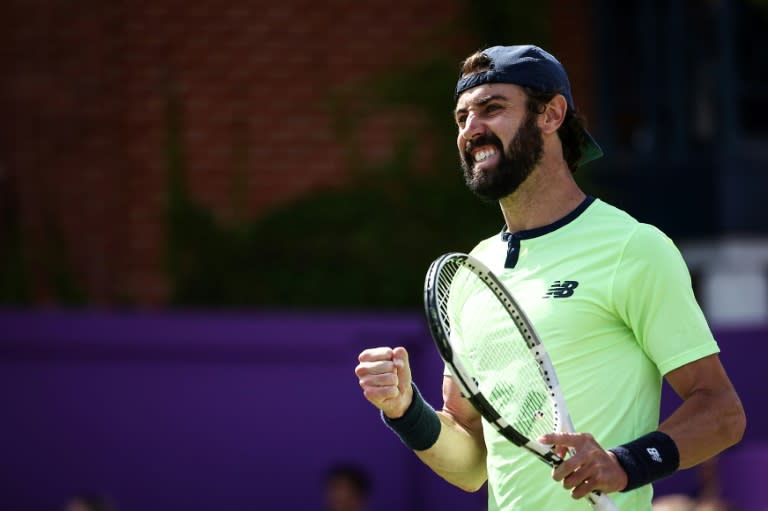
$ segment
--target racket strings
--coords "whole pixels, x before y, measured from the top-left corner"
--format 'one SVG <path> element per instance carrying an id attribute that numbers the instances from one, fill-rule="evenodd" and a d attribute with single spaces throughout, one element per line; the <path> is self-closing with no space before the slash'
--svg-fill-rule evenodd
<path id="1" fill-rule="evenodd" d="M 456 275 L 464 266 L 456 259 L 452 259 L 440 268 L 437 277 L 437 287 L 436 298 L 441 322 L 447 334 L 451 335 L 451 327 L 449 309 L 449 299 L 451 295 L 451 290 L 456 279 Z"/>
<path id="2" fill-rule="evenodd" d="M 502 417 L 521 433 L 531 439 L 557 429 L 556 407 L 548 385 L 542 374 L 539 362 L 530 350 L 530 334 L 518 314 L 511 317 L 511 311 L 502 304 L 497 292 L 493 291 L 490 283 L 463 266 L 463 261 L 451 260 L 442 266 L 437 277 L 437 301 L 442 324 L 451 335 L 451 342 L 455 349 L 455 354 L 471 372 L 481 391 Z"/>
<path id="3" fill-rule="evenodd" d="M 542 434 L 556 430 L 556 416 L 550 389 L 539 371 L 538 362 L 528 349 L 517 332 L 509 332 L 510 337 L 515 336 L 517 340 L 491 344 L 489 350 L 478 358 L 479 370 L 488 372 L 489 368 L 495 372 L 495 377 L 488 379 L 493 383 L 489 396 L 489 400 L 513 426 L 517 430 L 532 439 Z"/>

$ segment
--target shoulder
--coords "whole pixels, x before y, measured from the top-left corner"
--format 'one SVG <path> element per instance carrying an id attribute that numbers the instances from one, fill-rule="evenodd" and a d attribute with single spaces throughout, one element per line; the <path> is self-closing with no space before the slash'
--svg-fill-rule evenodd
<path id="1" fill-rule="evenodd" d="M 623 240 L 623 250 L 626 256 L 648 256 L 656 254 L 660 251 L 667 254 L 673 254 L 677 252 L 675 244 L 669 236 L 656 226 L 639 221 L 627 212 L 598 199 L 594 203 L 590 209 L 595 208 L 591 213 L 591 224 L 596 233 L 605 233 L 619 239 Z"/>
<path id="2" fill-rule="evenodd" d="M 503 252 L 506 248 L 506 244 L 503 240 L 500 231 L 482 240 L 473 247 L 469 253 L 474 256 L 479 258 L 483 255 L 488 255 L 488 254 L 499 250 Z"/>
<path id="3" fill-rule="evenodd" d="M 659 228 L 647 223 L 638 222 L 628 232 L 620 251 L 615 276 L 615 285 L 620 287 L 624 286 L 625 290 L 642 288 L 653 289 L 688 289 L 691 284 L 690 272 L 681 252 L 673 240 Z"/>
<path id="4" fill-rule="evenodd" d="M 682 255 L 673 240 L 657 227 L 643 223 L 638 223 L 636 227 L 628 238 L 624 251 L 623 258 L 625 261 L 640 260 L 651 262 L 655 265 L 661 265 L 667 263 L 671 263 L 677 265 L 683 262 Z"/>
<path id="5" fill-rule="evenodd" d="M 629 233 L 642 224 L 629 213 L 600 199 L 595 199 L 588 209 L 586 218 L 590 221 L 586 223 L 593 228 L 596 225 L 604 229 L 620 229 L 626 233 Z"/>

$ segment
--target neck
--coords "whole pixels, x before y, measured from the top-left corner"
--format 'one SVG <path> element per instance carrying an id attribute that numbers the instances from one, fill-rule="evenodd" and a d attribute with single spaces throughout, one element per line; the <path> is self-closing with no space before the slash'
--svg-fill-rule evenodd
<path id="1" fill-rule="evenodd" d="M 508 231 L 513 232 L 532 229 L 548 225 L 562 218 L 572 211 L 584 200 L 586 196 L 576 183 L 569 168 L 561 161 L 553 164 L 543 161 L 517 190 L 499 201 Z"/>

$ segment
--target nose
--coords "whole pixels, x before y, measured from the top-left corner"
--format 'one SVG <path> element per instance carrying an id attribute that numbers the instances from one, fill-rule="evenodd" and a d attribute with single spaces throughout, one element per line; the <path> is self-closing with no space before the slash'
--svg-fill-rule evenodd
<path id="1" fill-rule="evenodd" d="M 469 113 L 466 118 L 463 126 L 460 130 L 460 135 L 465 141 L 469 141 L 475 138 L 479 135 L 485 131 L 485 127 L 481 121 L 473 113 Z"/>

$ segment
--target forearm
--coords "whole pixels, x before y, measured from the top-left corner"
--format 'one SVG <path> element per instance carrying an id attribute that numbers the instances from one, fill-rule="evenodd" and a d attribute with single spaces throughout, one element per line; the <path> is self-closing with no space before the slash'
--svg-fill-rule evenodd
<path id="1" fill-rule="evenodd" d="M 444 411 L 437 411 L 441 424 L 441 431 L 436 443 L 428 449 L 421 451 L 415 451 L 418 457 L 437 474 L 450 483 L 466 491 L 476 491 L 483 485 L 487 478 L 486 465 L 486 451 L 483 441 L 481 427 L 479 423 L 468 426 L 461 425 L 448 413 Z"/>
<path id="2" fill-rule="evenodd" d="M 667 476 L 676 470 L 690 468 L 716 455 L 741 440 L 745 426 L 744 412 L 738 397 L 717 355 L 713 354 L 682 366 L 666 374 L 665 378 L 684 402 L 660 425 L 658 429 L 611 450 L 626 472 L 627 482 L 625 492 Z"/>
<path id="3" fill-rule="evenodd" d="M 739 441 L 743 434 L 745 426 L 744 411 L 736 393 L 732 389 L 712 390 L 703 389 L 692 392 L 674 413 L 660 425 L 659 430 L 670 436 L 678 448 L 680 460 L 680 469 L 690 468 L 716 455 Z"/>
<path id="4" fill-rule="evenodd" d="M 394 389 L 381 385 L 382 381 L 393 381 L 370 376 L 372 363 L 368 363 L 368 358 L 383 358 L 384 362 L 378 363 L 381 368 L 376 374 L 386 373 L 394 363 L 388 362 L 386 349 L 376 349 L 363 352 L 360 357 L 361 363 L 356 370 L 367 398 L 379 408 L 384 423 L 428 466 L 437 474 L 450 483 L 466 491 L 477 491 L 487 479 L 486 468 L 486 452 L 484 443 L 481 416 L 469 401 L 461 395 L 461 390 L 447 374 L 443 380 L 443 407 L 441 411 L 434 410 L 423 398 L 409 375 L 406 352 L 402 349 L 403 371 L 394 380 L 398 386 Z M 395 356 L 402 348 L 395 348 Z"/>

